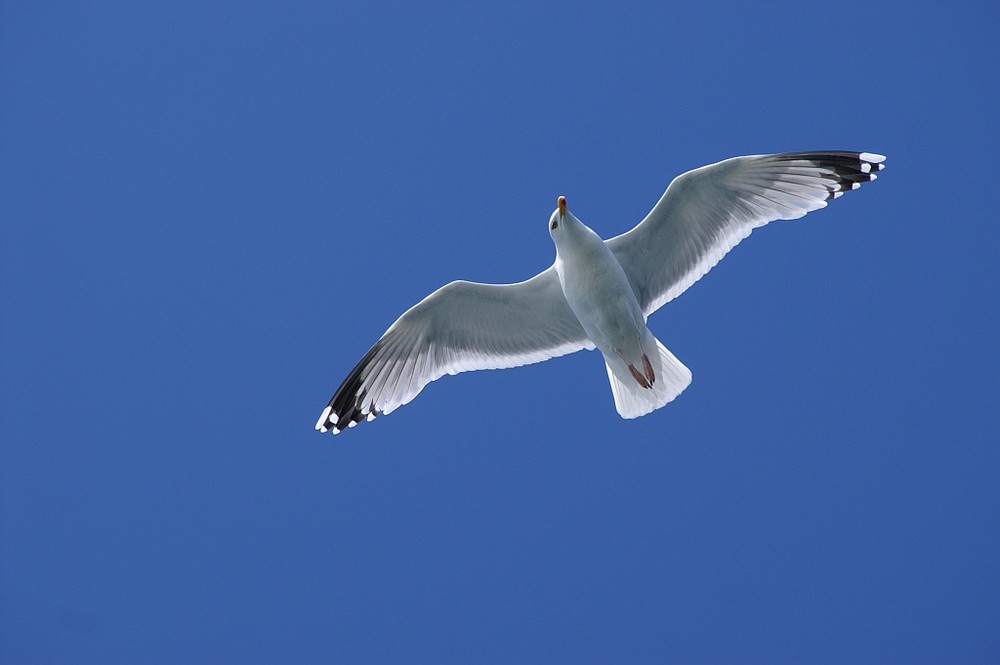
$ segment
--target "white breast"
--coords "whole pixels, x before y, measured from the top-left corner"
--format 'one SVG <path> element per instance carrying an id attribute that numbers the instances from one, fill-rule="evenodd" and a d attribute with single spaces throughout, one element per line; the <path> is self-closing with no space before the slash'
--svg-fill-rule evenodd
<path id="1" fill-rule="evenodd" d="M 557 258 L 555 266 L 568 304 L 593 342 L 604 352 L 632 345 L 645 329 L 644 316 L 626 275 L 618 261 L 598 235 L 574 219 L 581 228 L 564 235 L 557 244 Z"/>

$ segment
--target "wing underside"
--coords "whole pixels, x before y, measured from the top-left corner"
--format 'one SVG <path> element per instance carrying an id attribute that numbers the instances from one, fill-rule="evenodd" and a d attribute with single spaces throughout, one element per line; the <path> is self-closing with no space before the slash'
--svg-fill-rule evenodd
<path id="1" fill-rule="evenodd" d="M 370 420 L 409 402 L 429 383 L 444 375 L 474 370 L 515 367 L 593 347 L 565 300 L 555 270 L 551 268 L 524 282 L 503 285 L 456 281 L 439 289 L 402 315 L 361 359 L 334 394 L 316 425 L 317 430 L 337 432 L 365 420 Z"/>
<path id="2" fill-rule="evenodd" d="M 777 219 L 791 220 L 826 206 L 827 202 L 876 178 L 885 158 L 881 155 L 861 152 L 823 151 L 737 157 L 690 171 L 674 179 L 652 211 L 633 229 L 607 241 L 626 273 L 645 313 L 649 314 L 684 291 L 711 269 L 732 248 L 757 228 Z"/>

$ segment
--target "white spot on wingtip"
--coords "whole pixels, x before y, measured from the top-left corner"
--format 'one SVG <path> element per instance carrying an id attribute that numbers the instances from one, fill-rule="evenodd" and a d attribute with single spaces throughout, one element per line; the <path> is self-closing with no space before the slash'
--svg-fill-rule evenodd
<path id="1" fill-rule="evenodd" d="M 853 182 L 851 184 L 851 190 L 854 190 L 859 188 L 861 183 Z"/>
<path id="2" fill-rule="evenodd" d="M 339 416 L 335 413 L 331 412 L 329 416 L 330 423 L 334 425 L 336 425 L 339 420 Z"/>
<path id="3" fill-rule="evenodd" d="M 870 175 L 870 181 L 872 181 L 877 180 L 878 176 L 876 175 L 878 174 L 872 173 Z"/>
<path id="4" fill-rule="evenodd" d="M 348 424 L 348 428 L 352 428 L 356 426 L 357 424 L 357 422 L 352 420 Z"/>
<path id="5" fill-rule="evenodd" d="M 859 159 L 877 164 L 880 163 L 886 159 L 886 156 L 874 153 L 863 152 L 859 154 Z"/>
<path id="6" fill-rule="evenodd" d="M 833 193 L 833 198 L 836 199 L 842 196 L 843 195 L 843 191 L 836 191 L 834 192 Z"/>
<path id="7" fill-rule="evenodd" d="M 366 417 L 366 421 L 370 422 L 374 420 L 376 416 L 374 412 L 370 412 Z"/>
<path id="8" fill-rule="evenodd" d="M 871 164 L 867 162 L 862 162 L 861 167 L 861 172 L 864 173 L 869 173 L 871 170 Z"/>
<path id="9" fill-rule="evenodd" d="M 316 430 L 322 431 L 326 432 L 326 428 L 324 426 L 332 410 L 332 406 L 327 406 L 322 413 L 322 414 L 316 424 Z"/>

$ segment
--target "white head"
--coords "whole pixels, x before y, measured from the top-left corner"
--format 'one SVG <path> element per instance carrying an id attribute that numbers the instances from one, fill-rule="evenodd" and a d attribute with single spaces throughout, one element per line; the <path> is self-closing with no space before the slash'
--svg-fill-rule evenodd
<path id="1" fill-rule="evenodd" d="M 549 231 L 558 251 L 560 244 L 564 246 L 568 243 L 591 242 L 595 239 L 600 242 L 599 237 L 568 210 L 565 196 L 559 196 L 557 200 L 557 208 L 552 214 L 549 221 Z"/>
<path id="2" fill-rule="evenodd" d="M 550 235 L 555 243 L 558 245 L 558 238 L 564 234 L 567 226 L 571 226 L 574 221 L 579 222 L 567 209 L 566 200 L 565 196 L 559 196 L 557 200 L 557 208 L 552 214 L 549 221 L 549 227 Z"/>

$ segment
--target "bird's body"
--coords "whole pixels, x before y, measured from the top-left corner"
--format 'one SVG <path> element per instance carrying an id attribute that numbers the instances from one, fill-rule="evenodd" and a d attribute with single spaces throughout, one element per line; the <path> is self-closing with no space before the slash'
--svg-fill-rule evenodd
<path id="1" fill-rule="evenodd" d="M 554 267 L 567 302 L 588 337 L 604 356 L 618 412 L 624 417 L 632 418 L 644 415 L 674 398 L 690 383 L 691 373 L 674 358 L 675 371 L 664 375 L 659 343 L 646 326 L 646 318 L 623 268 L 604 240 L 565 209 L 565 199 L 560 196 L 558 208 L 550 220 L 550 230 L 557 252 Z"/>
<path id="2" fill-rule="evenodd" d="M 557 254 L 554 266 L 563 292 L 568 304 L 590 339 L 606 355 L 612 349 L 620 350 L 633 345 L 645 329 L 645 318 L 621 265 L 599 236 L 573 217 L 562 214 L 563 221 L 552 233 L 556 242 Z"/>
<path id="3" fill-rule="evenodd" d="M 567 210 L 563 196 L 548 223 L 557 254 L 553 266 L 524 282 L 499 285 L 457 281 L 440 288 L 401 316 L 351 371 L 324 410 L 315 428 L 337 432 L 392 410 L 414 398 L 426 384 L 444 375 L 470 370 L 512 367 L 596 347 L 604 356 L 616 408 L 625 419 L 641 416 L 670 402 L 691 383 L 691 372 L 652 335 L 645 322 L 649 314 L 691 286 L 752 230 L 775 219 L 796 219 L 874 178 L 885 157 L 870 153 L 828 151 L 737 157 L 694 170 L 675 178 L 650 214 L 632 230 L 605 241 Z"/>

